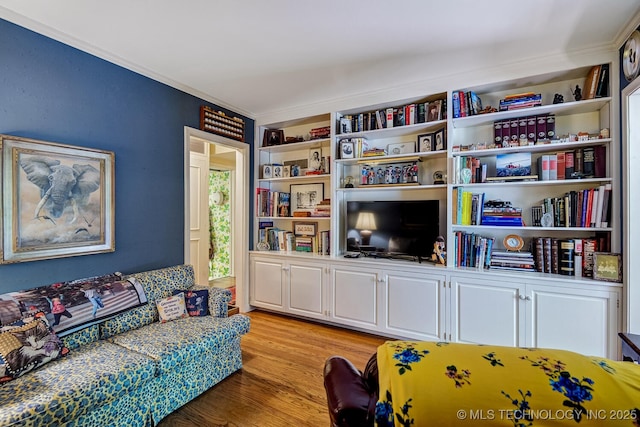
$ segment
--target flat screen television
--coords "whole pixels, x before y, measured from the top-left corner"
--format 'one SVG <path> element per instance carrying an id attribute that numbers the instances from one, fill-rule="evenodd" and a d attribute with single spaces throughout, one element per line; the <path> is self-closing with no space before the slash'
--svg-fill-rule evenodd
<path id="1" fill-rule="evenodd" d="M 439 235 L 439 200 L 410 200 L 406 201 L 347 201 L 347 250 L 372 252 L 390 256 L 399 255 L 426 258 L 431 256 L 433 249 L 433 245 Z M 371 217 L 375 222 L 375 228 L 370 230 L 364 228 L 367 216 L 370 225 Z M 357 224 L 360 217 L 361 224 Z"/>

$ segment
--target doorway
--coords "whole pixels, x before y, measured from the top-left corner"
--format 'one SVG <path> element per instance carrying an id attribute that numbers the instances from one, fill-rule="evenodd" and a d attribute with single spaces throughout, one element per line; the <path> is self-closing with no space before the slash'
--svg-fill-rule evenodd
<path id="1" fill-rule="evenodd" d="M 236 305 L 243 311 L 249 310 L 247 286 L 248 273 L 248 195 L 249 145 L 185 126 L 184 140 L 185 152 L 185 240 L 184 244 L 185 262 L 194 266 L 196 277 L 196 283 L 224 287 L 228 287 L 235 282 Z M 211 231 L 210 226 L 211 204 L 225 206 L 230 220 L 224 235 L 225 245 L 211 243 Z M 228 176 L 228 186 L 226 190 L 218 186 L 212 186 L 211 169 L 223 172 L 222 176 Z M 227 267 L 221 269 L 229 274 L 224 277 L 211 277 L 212 258 L 225 261 Z M 210 277 L 215 280 L 209 281 Z"/>
<path id="2" fill-rule="evenodd" d="M 639 282 L 640 276 L 640 263 L 637 262 L 640 257 L 640 224 L 635 216 L 640 212 L 640 198 L 637 194 L 640 190 L 640 139 L 640 78 L 635 78 L 622 92 L 622 127 L 624 178 L 623 199 L 624 218 L 623 251 L 624 255 L 623 264 L 623 275 L 626 292 L 626 306 L 627 320 L 626 331 L 635 334 L 640 334 L 640 286 Z"/>

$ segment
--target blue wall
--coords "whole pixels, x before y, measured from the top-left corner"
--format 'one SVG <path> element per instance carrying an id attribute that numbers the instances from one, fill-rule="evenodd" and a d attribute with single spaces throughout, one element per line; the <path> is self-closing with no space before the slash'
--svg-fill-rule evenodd
<path id="1" fill-rule="evenodd" d="M 199 108 L 205 101 L 63 44 L 0 19 L 0 133 L 115 152 L 115 252 L 15 264 L 0 265 L 0 293 L 116 271 L 130 273 L 183 263 L 184 221 L 184 154 L 183 126 L 199 128 Z M 253 121 L 243 116 L 246 126 L 245 133 L 246 141 L 253 141 Z"/>

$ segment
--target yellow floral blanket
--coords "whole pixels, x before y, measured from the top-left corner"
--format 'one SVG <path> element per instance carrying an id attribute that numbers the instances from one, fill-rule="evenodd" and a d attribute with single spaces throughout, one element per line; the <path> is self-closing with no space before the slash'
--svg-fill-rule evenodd
<path id="1" fill-rule="evenodd" d="M 495 426 L 640 426 L 636 419 L 640 406 L 640 366 L 629 362 L 621 362 L 559 350 L 519 348 L 435 342 L 389 341 L 379 347 L 377 352 L 380 392 L 375 414 L 376 426 Z"/>

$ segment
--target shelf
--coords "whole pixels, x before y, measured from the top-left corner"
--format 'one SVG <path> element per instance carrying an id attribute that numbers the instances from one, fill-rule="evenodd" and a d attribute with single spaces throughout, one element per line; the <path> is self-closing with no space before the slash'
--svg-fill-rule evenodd
<path id="1" fill-rule="evenodd" d="M 287 182 L 312 181 L 323 180 L 328 178 L 332 175 L 328 174 L 318 174 L 314 175 L 307 175 L 294 177 L 276 178 L 259 178 L 257 182 L 278 182 L 282 183 Z"/>
<path id="2" fill-rule="evenodd" d="M 558 116 L 578 114 L 598 111 L 611 102 L 611 97 L 599 98 L 580 101 L 575 101 L 558 104 L 553 104 L 507 111 L 483 114 L 465 117 L 457 118 L 451 120 L 453 128 L 462 128 L 479 126 L 491 124 L 496 121 L 504 120 L 518 117 L 547 114 L 554 114 Z"/>
<path id="3" fill-rule="evenodd" d="M 331 142 L 330 138 L 319 139 L 285 144 L 263 147 L 259 147 L 258 150 L 267 152 L 272 153 L 281 153 L 322 147 L 327 145 Z"/>
<path id="4" fill-rule="evenodd" d="M 370 157 L 363 157 L 348 159 L 336 159 L 336 164 L 348 165 L 352 164 L 373 163 L 389 163 L 411 161 L 415 160 L 417 158 L 423 159 L 428 158 L 446 158 L 447 153 L 444 149 L 443 151 L 419 152 L 393 155 Z"/>
<path id="5" fill-rule="evenodd" d="M 316 217 L 312 216 L 306 217 L 274 217 L 260 216 L 255 217 L 260 221 L 282 220 L 294 220 L 307 221 L 314 220 L 312 221 L 319 220 L 329 220 L 332 218 L 330 217 Z"/>
<path id="6" fill-rule="evenodd" d="M 337 191 L 342 192 L 353 192 L 376 191 L 387 191 L 391 190 L 410 191 L 414 190 L 437 189 L 444 189 L 448 188 L 446 184 L 429 185 L 421 185 L 409 184 L 405 185 L 397 184 L 382 184 L 385 186 L 380 186 L 373 184 L 371 185 L 363 185 L 358 187 L 350 188 L 338 188 Z"/>
<path id="7" fill-rule="evenodd" d="M 511 187 L 532 186 L 542 186 L 565 185 L 572 185 L 594 183 L 600 184 L 601 183 L 611 183 L 613 178 L 588 178 L 586 179 L 574 179 L 538 181 L 526 181 L 504 182 L 469 183 L 467 184 L 452 184 L 453 187 L 490 187 L 498 185 Z"/>
<path id="8" fill-rule="evenodd" d="M 555 143 L 500 148 L 494 148 L 478 150 L 456 151 L 452 152 L 452 157 L 465 156 L 470 156 L 483 157 L 505 153 L 534 152 L 544 152 L 583 147 L 601 145 L 610 143 L 612 140 L 610 137 L 605 139 L 594 139 L 586 141 L 561 142 Z"/>
<path id="9" fill-rule="evenodd" d="M 611 227 L 602 228 L 598 227 L 550 227 L 528 226 L 513 226 L 481 225 L 466 225 L 452 224 L 453 231 L 470 231 L 493 230 L 500 230 L 500 229 L 512 231 L 513 230 L 521 230 L 530 231 L 534 230 L 539 231 L 560 231 L 567 232 L 565 231 L 578 232 L 597 232 L 604 231 L 609 232 L 613 230 Z"/>
<path id="10" fill-rule="evenodd" d="M 408 135 L 430 131 L 445 127 L 447 124 L 447 120 L 439 120 L 430 122 L 420 123 L 412 125 L 399 126 L 391 128 L 378 129 L 374 130 L 341 134 L 337 134 L 336 137 L 338 140 L 343 139 L 354 138 L 381 139 Z"/>

